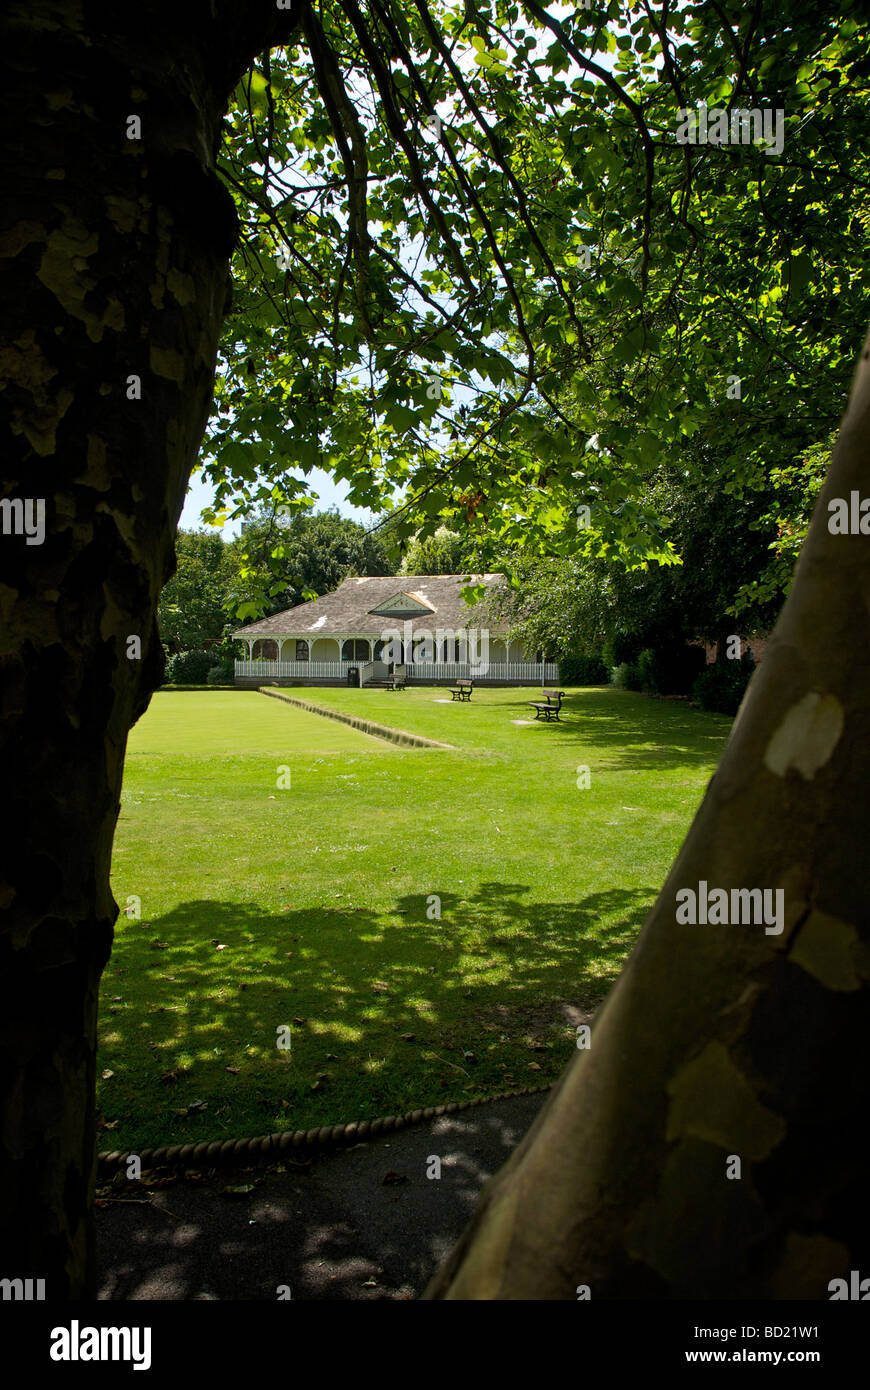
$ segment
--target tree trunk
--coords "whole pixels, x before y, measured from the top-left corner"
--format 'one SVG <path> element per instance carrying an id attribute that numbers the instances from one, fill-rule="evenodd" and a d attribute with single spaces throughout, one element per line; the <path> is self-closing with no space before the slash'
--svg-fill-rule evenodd
<path id="1" fill-rule="evenodd" d="M 88 1213 L 94 1175 L 96 1014 L 99 979 L 109 955 L 117 910 L 108 881 L 127 733 L 161 677 L 164 660 L 154 618 L 159 591 L 174 566 L 174 529 L 207 417 L 236 221 L 231 201 L 212 170 L 233 63 L 217 61 L 207 6 L 89 4 L 87 34 L 79 7 L 59 0 L 23 0 L 8 10 L 0 40 L 7 67 L 2 92 L 7 167 L 0 258 L 5 314 L 0 359 L 3 498 L 10 499 L 0 539 L 3 798 L 11 826 L 0 843 L 0 1243 L 4 1277 L 45 1277 L 48 1298 L 87 1298 L 93 1291 L 92 1237 Z M 44 536 L 38 525 L 39 501 L 44 501 Z"/>
<path id="2" fill-rule="evenodd" d="M 625 968 L 594 1022 L 590 1050 L 578 1051 L 528 1135 L 486 1189 L 471 1224 L 425 1294 L 430 1299 L 577 1299 L 638 1299 L 828 1299 L 828 1282 L 855 1269 L 870 1275 L 865 1162 L 856 1131 L 869 1110 L 870 1073 L 866 1067 L 868 943 L 867 845 L 870 772 L 870 540 L 828 533 L 828 499 L 870 494 L 870 342 L 867 338 L 826 485 L 798 564 L 795 583 L 692 828 Z M 783 890 L 783 931 L 760 925 L 689 925 L 677 921 L 677 892 L 703 882 L 710 887 Z"/>

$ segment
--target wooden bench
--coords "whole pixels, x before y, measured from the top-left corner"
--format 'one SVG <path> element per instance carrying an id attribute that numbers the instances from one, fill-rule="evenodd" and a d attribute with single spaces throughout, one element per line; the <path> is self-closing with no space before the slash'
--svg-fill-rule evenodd
<path id="1" fill-rule="evenodd" d="M 406 667 L 403 665 L 396 667 L 393 672 L 387 679 L 386 688 L 390 690 L 404 690 L 406 687 Z"/>
<path id="2" fill-rule="evenodd" d="M 535 718 L 549 722 L 554 719 L 561 723 L 559 713 L 564 692 L 560 690 L 542 689 L 541 693 L 545 697 L 544 701 L 527 702 L 536 710 Z"/>
<path id="3" fill-rule="evenodd" d="M 450 688 L 451 700 L 466 701 L 470 701 L 473 687 L 473 679 L 458 679 L 456 687 Z"/>

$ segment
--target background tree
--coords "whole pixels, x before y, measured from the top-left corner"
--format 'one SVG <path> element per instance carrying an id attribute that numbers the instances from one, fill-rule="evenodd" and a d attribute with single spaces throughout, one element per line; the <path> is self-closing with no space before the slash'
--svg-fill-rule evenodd
<path id="1" fill-rule="evenodd" d="M 501 615 L 513 619 L 512 632 L 529 650 L 543 648 L 557 657 L 607 653 L 607 664 L 635 660 L 643 649 L 672 652 L 691 642 L 724 643 L 724 637 L 736 631 L 748 636 L 773 626 L 779 605 L 772 588 L 770 546 L 778 540 L 773 512 L 781 499 L 774 487 L 738 496 L 717 490 L 708 481 L 716 476 L 716 459 L 708 457 L 701 466 L 686 457 L 684 466 L 667 465 L 657 468 L 637 497 L 637 506 L 659 517 L 660 535 L 671 554 L 628 569 L 621 558 L 595 553 L 597 546 L 584 545 L 582 526 L 578 532 L 577 553 L 571 557 L 508 557 L 506 562 L 514 584 L 496 600 Z M 698 454 L 694 440 L 684 450 L 685 455 Z"/>
<path id="2" fill-rule="evenodd" d="M 233 588 L 234 567 L 230 550 L 220 534 L 207 530 L 189 531 L 178 530 L 176 537 L 177 570 L 161 592 L 157 614 L 161 638 L 172 653 L 205 647 L 225 639 L 236 625 L 227 611 L 227 602 Z"/>
<path id="3" fill-rule="evenodd" d="M 475 569 L 476 548 L 462 532 L 452 531 L 443 525 L 436 528 L 431 535 L 416 534 L 410 541 L 404 551 L 398 573 L 403 574 L 463 574 Z"/>
<path id="4" fill-rule="evenodd" d="M 350 575 L 381 575 L 394 573 L 397 557 L 387 532 L 375 533 L 351 519 L 341 517 L 336 508 L 318 513 L 294 512 L 283 518 L 272 508 L 262 506 L 243 524 L 239 538 L 229 546 L 237 580 L 230 603 L 237 618 L 254 618 L 280 612 L 310 598 L 331 592 Z"/>

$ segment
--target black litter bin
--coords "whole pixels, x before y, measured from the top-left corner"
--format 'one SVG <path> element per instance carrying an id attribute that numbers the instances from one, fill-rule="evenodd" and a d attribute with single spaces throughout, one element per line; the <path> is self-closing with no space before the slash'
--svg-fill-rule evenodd
<path id="1" fill-rule="evenodd" d="M 359 668 L 354 666 L 349 666 L 347 670 L 347 685 L 353 687 L 360 687 L 360 675 Z"/>

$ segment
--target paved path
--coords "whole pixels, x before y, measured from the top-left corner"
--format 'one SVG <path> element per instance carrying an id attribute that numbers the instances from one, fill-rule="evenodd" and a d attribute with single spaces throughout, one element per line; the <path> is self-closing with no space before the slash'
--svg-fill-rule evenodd
<path id="1" fill-rule="evenodd" d="M 245 1170 L 223 1168 L 198 1182 L 185 1179 L 147 1191 L 128 1183 L 115 1199 L 97 1210 L 97 1250 L 100 1300 L 277 1300 L 279 1286 L 289 1286 L 292 1299 L 417 1299 L 468 1221 L 482 1186 L 502 1165 L 535 1118 L 548 1092 L 496 1101 L 312 1159 Z M 426 1178 L 431 1155 L 441 1157 L 441 1179 Z M 227 1195 L 223 1188 L 255 1183 L 251 1193 Z"/>

